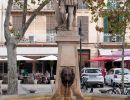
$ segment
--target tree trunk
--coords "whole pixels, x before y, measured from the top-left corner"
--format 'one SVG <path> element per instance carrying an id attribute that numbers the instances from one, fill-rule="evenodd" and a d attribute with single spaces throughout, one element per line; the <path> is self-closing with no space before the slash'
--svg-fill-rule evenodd
<path id="1" fill-rule="evenodd" d="M 121 83 L 122 87 L 122 91 L 121 89 L 122 94 L 124 94 L 124 55 L 125 43 L 125 31 L 122 38 L 122 85 Z"/>
<path id="2" fill-rule="evenodd" d="M 18 94 L 18 76 L 17 72 L 16 57 L 16 43 L 14 39 L 15 38 L 10 38 L 10 39 L 7 44 L 7 48 L 8 60 L 8 94 L 13 95 L 14 94 Z"/>
<path id="3" fill-rule="evenodd" d="M 15 39 L 15 36 L 13 36 L 13 33 L 11 33 L 12 28 L 10 28 L 14 26 L 11 26 L 9 20 L 10 22 L 11 11 L 13 3 L 14 0 L 8 0 L 8 2 L 5 16 L 4 29 L 4 33 L 7 44 L 7 48 L 8 64 L 8 94 L 12 95 L 14 94 L 18 94 L 18 75 L 17 71 L 16 58 L 16 45 L 18 41 L 18 40 Z M 29 26 L 36 16 L 42 9 L 50 0 L 46 0 L 40 4 L 39 5 L 37 9 L 35 9 L 29 19 L 26 21 L 27 2 L 28 1 L 24 0 L 24 7 L 25 7 L 23 11 L 23 17 L 22 26 L 23 26 L 20 30 L 20 34 L 22 34 L 22 35 L 19 40 L 23 37 L 25 33 Z M 15 32 L 17 32 L 16 29 Z M 18 1 L 20 0 L 16 0 Z"/>

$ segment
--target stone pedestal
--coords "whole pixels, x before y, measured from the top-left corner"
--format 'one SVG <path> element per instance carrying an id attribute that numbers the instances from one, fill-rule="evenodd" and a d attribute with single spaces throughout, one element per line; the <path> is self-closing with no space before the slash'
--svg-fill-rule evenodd
<path id="1" fill-rule="evenodd" d="M 76 98 L 74 97 L 57 97 L 57 99 L 55 100 L 76 100 Z"/>
<path id="2" fill-rule="evenodd" d="M 66 97 L 67 99 L 65 100 L 83 100 L 83 97 L 81 93 L 80 87 L 80 83 L 79 68 L 78 54 L 77 47 L 78 42 L 79 44 L 80 37 L 73 31 L 58 31 L 57 34 L 56 40 L 58 44 L 58 57 L 57 64 L 56 81 L 55 92 L 53 96 L 52 95 L 52 100 L 61 100 L 65 97 L 64 96 L 68 96 Z M 68 94 L 66 95 L 65 91 L 65 87 L 63 85 L 61 81 L 60 75 L 63 68 L 68 66 L 71 67 L 73 70 L 75 74 L 75 78 L 73 83 L 71 87 L 70 87 L 68 92 L 67 92 Z"/>

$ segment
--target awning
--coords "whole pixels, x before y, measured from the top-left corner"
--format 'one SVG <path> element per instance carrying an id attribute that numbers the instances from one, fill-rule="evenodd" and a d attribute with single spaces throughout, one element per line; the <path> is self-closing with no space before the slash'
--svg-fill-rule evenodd
<path id="1" fill-rule="evenodd" d="M 122 55 L 122 51 L 115 51 L 113 52 L 112 53 L 113 56 L 121 57 Z M 130 50 L 124 50 L 124 56 L 130 56 Z"/>
<path id="2" fill-rule="evenodd" d="M 19 55 L 16 56 L 17 61 L 25 60 L 28 61 L 34 60 L 33 59 Z M 9 59 L 7 58 L 2 58 L 4 59 L 0 58 L 1 61 L 7 61 Z"/>
<path id="3" fill-rule="evenodd" d="M 56 47 L 17 47 L 17 55 L 28 56 L 40 56 L 53 55 L 57 55 L 58 53 L 58 48 Z M 5 47 L 0 47 L 0 56 L 7 56 L 7 48 Z"/>
<path id="4" fill-rule="evenodd" d="M 6 61 L 8 59 L 6 58 L 0 58 L 0 61 Z"/>
<path id="5" fill-rule="evenodd" d="M 113 61 L 115 59 L 112 57 L 96 57 L 94 58 L 93 58 L 87 61 Z"/>
<path id="6" fill-rule="evenodd" d="M 102 56 L 112 56 L 112 50 L 110 49 L 99 49 L 99 55 Z"/>
<path id="7" fill-rule="evenodd" d="M 33 60 L 33 59 L 26 57 L 18 55 L 17 56 L 17 61 L 24 60 L 29 61 Z"/>
<path id="8" fill-rule="evenodd" d="M 124 61 L 129 61 L 130 60 L 130 56 L 125 56 L 124 59 Z M 119 58 L 114 61 L 122 61 L 122 57 Z"/>
<path id="9" fill-rule="evenodd" d="M 51 60 L 49 61 L 53 60 L 51 61 L 56 60 L 57 60 L 57 57 L 53 55 L 48 56 L 37 59 L 38 60 Z"/>

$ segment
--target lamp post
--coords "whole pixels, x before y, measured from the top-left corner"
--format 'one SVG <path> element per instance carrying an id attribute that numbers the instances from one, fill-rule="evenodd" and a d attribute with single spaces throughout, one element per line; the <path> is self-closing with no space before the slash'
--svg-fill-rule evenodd
<path id="1" fill-rule="evenodd" d="M 79 30 L 80 42 L 80 50 L 79 53 L 80 53 L 79 57 L 80 55 L 79 60 L 79 71 L 81 68 L 81 63 L 82 59 L 81 54 L 82 50 L 81 52 L 82 48 L 82 39 L 81 38 L 82 34 L 81 23 L 81 19 L 80 21 Z"/>

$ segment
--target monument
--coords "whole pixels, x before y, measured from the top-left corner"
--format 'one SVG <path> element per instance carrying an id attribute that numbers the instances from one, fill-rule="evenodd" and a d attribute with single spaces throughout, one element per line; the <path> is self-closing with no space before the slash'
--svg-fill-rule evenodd
<path id="1" fill-rule="evenodd" d="M 53 100 L 83 100 L 83 97 L 80 88 L 80 83 L 79 66 L 78 56 L 77 45 L 79 44 L 80 38 L 77 31 L 76 22 L 76 16 L 77 4 L 77 0 L 58 0 L 60 1 L 54 0 L 55 2 L 55 11 L 57 23 L 58 24 L 56 28 L 57 32 L 56 41 L 58 44 L 58 56 L 57 65 L 56 78 L 55 91 L 52 97 L 50 98 Z"/>

